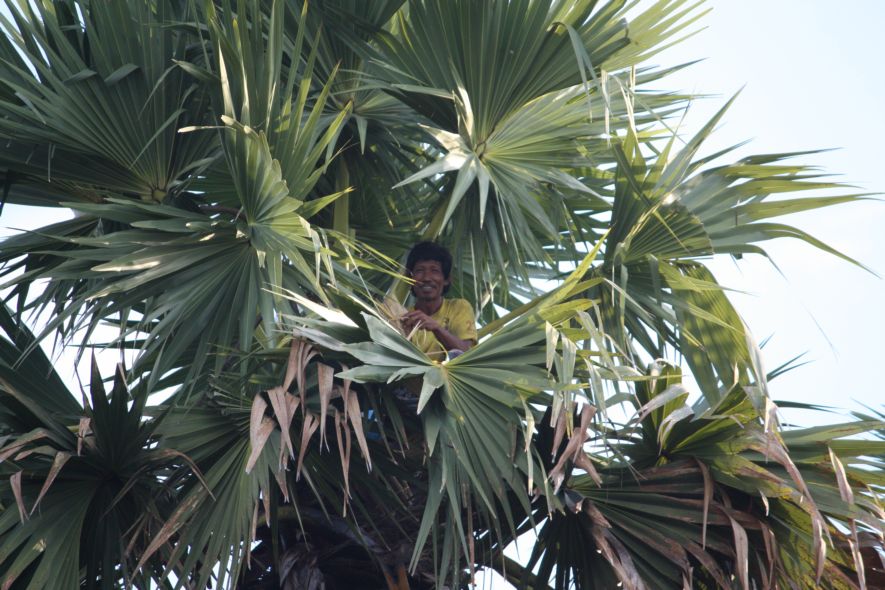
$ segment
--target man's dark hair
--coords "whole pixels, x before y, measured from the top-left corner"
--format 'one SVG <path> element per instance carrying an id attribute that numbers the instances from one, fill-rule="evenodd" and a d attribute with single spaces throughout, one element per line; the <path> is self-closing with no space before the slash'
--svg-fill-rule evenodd
<path id="1" fill-rule="evenodd" d="M 452 267 L 452 258 L 451 254 L 447 248 L 435 242 L 425 241 L 414 245 L 408 255 L 406 263 L 406 267 L 410 274 L 417 262 L 424 261 L 435 261 L 439 262 L 445 278 L 449 280 Z M 444 289 L 444 294 L 449 290 L 448 284 Z"/>

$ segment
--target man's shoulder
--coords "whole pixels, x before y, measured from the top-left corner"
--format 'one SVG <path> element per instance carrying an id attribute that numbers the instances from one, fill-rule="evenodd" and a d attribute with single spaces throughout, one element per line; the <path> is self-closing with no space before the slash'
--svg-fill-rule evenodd
<path id="1" fill-rule="evenodd" d="M 465 299 L 461 298 L 446 298 L 444 301 L 446 302 L 448 307 L 452 310 L 469 310 L 472 314 L 473 310 L 472 305 Z"/>
<path id="2" fill-rule="evenodd" d="M 450 318 L 462 318 L 465 320 L 470 317 L 471 321 L 475 316 L 475 312 L 472 305 L 465 299 L 459 298 L 453 298 L 451 299 L 446 299 L 444 309 L 442 310 L 442 314 Z"/>
<path id="3" fill-rule="evenodd" d="M 446 298 L 445 300 L 449 302 L 451 304 L 455 304 L 470 307 L 471 305 L 466 299 L 462 298 Z"/>

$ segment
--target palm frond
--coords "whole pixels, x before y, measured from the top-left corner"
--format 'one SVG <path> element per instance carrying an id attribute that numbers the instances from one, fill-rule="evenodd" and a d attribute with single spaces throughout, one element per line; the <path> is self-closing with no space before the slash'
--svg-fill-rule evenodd
<path id="1" fill-rule="evenodd" d="M 173 483 L 182 472 L 201 478 L 190 458 L 172 449 L 157 450 L 154 432 L 158 421 L 145 419 L 143 412 L 147 396 L 145 390 L 129 392 L 121 368 L 115 376 L 112 392 L 106 393 L 98 370 L 94 363 L 87 407 L 81 407 L 51 368 L 50 362 L 39 349 L 32 351 L 18 367 L 9 365 L 10 359 L 19 359 L 33 338 L 26 329 L 11 322 L 9 311 L 5 311 L 3 348 L 8 361 L 0 367 L 0 399 L 18 420 L 9 420 L 4 413 L 0 426 L 3 436 L 0 494 L 4 508 L 0 512 L 0 563 L 4 585 L 40 588 L 96 587 L 114 580 L 146 585 L 162 571 L 160 560 L 151 560 L 142 572 L 135 569 L 138 557 L 175 504 Z"/>

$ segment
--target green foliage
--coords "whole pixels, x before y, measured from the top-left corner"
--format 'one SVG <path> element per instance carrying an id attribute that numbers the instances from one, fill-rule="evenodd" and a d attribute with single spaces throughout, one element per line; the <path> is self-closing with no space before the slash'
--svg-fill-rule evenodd
<path id="1" fill-rule="evenodd" d="M 0 241 L 0 585 L 4 588 L 230 587 L 424 588 L 465 587 L 479 568 L 495 569 L 516 586 L 535 588 L 864 588 L 879 585 L 885 424 L 878 409 L 845 425 L 781 429 L 752 336 L 704 260 L 713 255 L 765 255 L 766 241 L 786 236 L 854 262 L 812 236 L 773 218 L 863 198 L 782 153 L 719 164 L 731 151 L 701 157 L 705 142 L 731 102 L 686 143 L 668 125 L 691 97 L 658 90 L 673 69 L 649 68 L 646 59 L 694 30 L 704 8 L 683 0 L 597 2 L 593 0 L 191 1 L 6 0 L 9 17 L 0 16 L 0 178 L 3 204 L 66 208 L 74 217 Z M 396 309 L 407 291 L 400 262 L 417 239 L 438 240 L 455 254 L 453 294 L 470 301 L 482 326 L 479 345 L 448 361 L 431 360 L 400 329 Z M 70 391 L 41 347 L 53 340 L 65 350 L 120 349 L 134 360 L 117 370 L 109 394 L 96 365 L 81 401 Z M 534 535 L 533 548 L 518 564 L 504 549 L 522 535 Z M 829 196 L 792 195 L 825 189 Z"/>
<path id="2" fill-rule="evenodd" d="M 139 573 L 134 565 L 174 509 L 177 484 L 184 478 L 202 478 L 192 461 L 170 447 L 157 447 L 156 422 L 143 420 L 147 394 L 128 390 L 122 368 L 115 375 L 112 391 L 107 393 L 94 363 L 89 395 L 82 408 L 54 371 L 50 361 L 38 348 L 17 364 L 24 350 L 33 343 L 33 337 L 24 327 L 16 324 L 5 307 L 2 313 L 4 378 L 3 383 L 4 406 L 14 420 L 4 418 L 3 427 L 10 429 L 0 450 L 4 504 L 0 516 L 0 559 L 5 587 L 66 588 L 77 586 L 113 588 L 126 578 L 143 587 L 164 567 L 158 559 L 148 561 Z"/>

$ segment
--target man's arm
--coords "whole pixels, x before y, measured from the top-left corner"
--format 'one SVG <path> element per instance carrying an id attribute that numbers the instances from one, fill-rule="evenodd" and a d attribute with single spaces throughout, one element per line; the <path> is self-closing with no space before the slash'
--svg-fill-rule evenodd
<path id="1" fill-rule="evenodd" d="M 476 341 L 472 339 L 464 339 L 459 337 L 443 327 L 440 323 L 420 310 L 414 310 L 407 313 L 403 318 L 403 323 L 407 330 L 411 331 L 415 325 L 420 325 L 420 329 L 431 331 L 443 347 L 447 350 L 459 349 L 465 351 L 475 345 Z"/>

